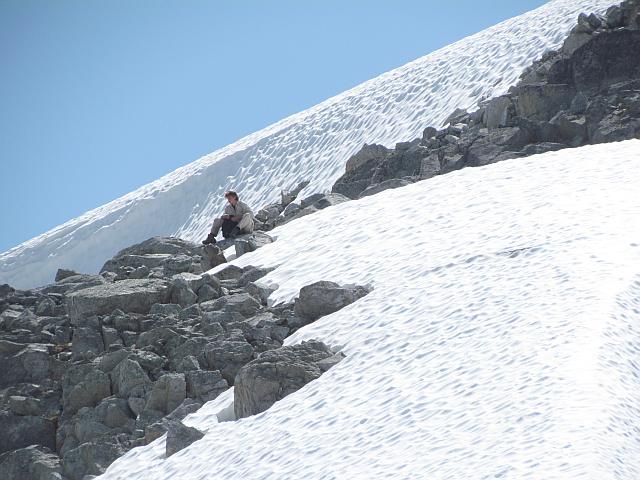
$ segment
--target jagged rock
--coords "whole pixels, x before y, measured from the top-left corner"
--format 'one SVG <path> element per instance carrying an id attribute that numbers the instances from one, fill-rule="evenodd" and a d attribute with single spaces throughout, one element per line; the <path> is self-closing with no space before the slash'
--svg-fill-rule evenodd
<path id="1" fill-rule="evenodd" d="M 124 280 L 114 283 L 91 287 L 69 294 L 66 298 L 67 306 L 71 319 L 76 324 L 80 324 L 87 316 L 110 314 L 114 309 L 119 309 L 125 312 L 148 313 L 152 305 L 156 303 L 169 303 L 170 285 L 167 281 L 155 279 L 134 280 Z"/>
<path id="2" fill-rule="evenodd" d="M 536 85 L 523 85 L 517 88 L 517 96 L 516 109 L 518 116 L 535 120 L 550 120 L 558 110 L 568 107 L 576 93 L 575 89 L 571 85 L 555 84 L 538 84 Z"/>
<path id="3" fill-rule="evenodd" d="M 167 373 L 159 378 L 155 383 L 149 397 L 145 408 L 160 411 L 165 414 L 169 413 L 179 406 L 186 397 L 186 388 L 185 375 L 181 373 Z"/>
<path id="4" fill-rule="evenodd" d="M 204 433 L 192 427 L 187 427 L 179 421 L 171 422 L 168 427 L 166 443 L 166 456 L 168 457 L 187 447 L 196 441 L 204 437 Z"/>
<path id="5" fill-rule="evenodd" d="M 123 445 L 116 437 L 112 440 L 108 441 L 102 439 L 98 441 L 87 442 L 69 451 L 64 455 L 63 462 L 63 474 L 70 480 L 83 480 L 86 475 L 101 475 L 111 463 L 124 454 L 127 450 L 127 445 Z"/>
<path id="6" fill-rule="evenodd" d="M 192 370 L 185 373 L 186 384 L 187 388 L 187 395 L 192 398 L 196 398 L 203 403 L 214 399 L 230 387 L 219 371 Z"/>
<path id="7" fill-rule="evenodd" d="M 158 327 L 150 330 L 139 335 L 137 339 L 137 348 L 143 348 L 149 346 L 157 346 L 166 348 L 170 350 L 176 347 L 184 342 L 187 339 L 171 328 L 165 327 Z"/>
<path id="8" fill-rule="evenodd" d="M 8 452 L 0 455 L 0 478 L 4 480 L 62 480 L 60 458 L 50 449 L 41 445 L 32 445 L 27 447 Z"/>
<path id="9" fill-rule="evenodd" d="M 404 179 L 389 179 L 377 184 L 368 186 L 361 194 L 360 192 L 359 199 L 367 196 L 374 195 L 385 190 L 390 189 L 406 186 L 412 183 Z"/>
<path id="10" fill-rule="evenodd" d="M 115 397 L 109 397 L 102 400 L 95 408 L 95 414 L 99 421 L 107 427 L 112 429 L 124 427 L 132 424 L 135 417 L 135 414 L 131 410 L 127 401 L 123 399 Z"/>
<path id="11" fill-rule="evenodd" d="M 253 282 L 263 277 L 275 269 L 275 268 L 252 267 L 250 266 L 244 268 L 242 276 L 238 280 L 238 285 L 241 287 L 245 287 L 248 283 Z"/>
<path id="12" fill-rule="evenodd" d="M 229 265 L 214 274 L 219 280 L 236 280 L 240 278 L 244 272 L 242 268 L 235 265 Z"/>
<path id="13" fill-rule="evenodd" d="M 99 330 L 91 327 L 78 327 L 73 331 L 72 344 L 73 359 L 93 359 L 105 350 L 102 336 Z"/>
<path id="14" fill-rule="evenodd" d="M 235 376 L 241 367 L 252 359 L 253 355 L 253 347 L 245 341 L 217 340 L 206 345 L 204 352 L 204 359 L 209 369 L 214 370 L 219 370 L 229 385 L 233 385 Z"/>
<path id="15" fill-rule="evenodd" d="M 514 107 L 511 97 L 503 95 L 492 99 L 486 105 L 484 112 L 483 122 L 486 127 L 490 129 L 509 126 L 511 125 L 513 117 L 515 113 L 515 105 Z"/>
<path id="16" fill-rule="evenodd" d="M 259 300 L 262 305 L 268 305 L 268 298 L 277 288 L 277 286 L 273 285 L 268 286 L 260 282 L 250 282 L 245 286 L 245 290 L 251 295 L 258 300 Z"/>
<path id="17" fill-rule="evenodd" d="M 234 410 L 236 418 L 243 418 L 265 411 L 277 401 L 298 390 L 311 381 L 319 377 L 323 372 L 318 365 L 318 362 L 334 356 L 334 352 L 322 342 L 308 341 L 298 345 L 288 346 L 261 353 L 258 357 L 241 368 L 236 377 L 234 388 Z"/>
<path id="18" fill-rule="evenodd" d="M 209 270 L 219 265 L 227 262 L 227 261 L 222 251 L 218 246 L 214 245 L 205 245 L 203 249 L 202 270 L 205 271 Z"/>
<path id="19" fill-rule="evenodd" d="M 335 283 L 326 281 L 320 281 L 303 287 L 300 291 L 299 296 L 295 301 L 294 312 L 298 315 L 312 319 L 316 319 L 337 311 L 361 298 L 371 292 L 368 288 L 360 286 L 341 286 Z"/>
<path id="20" fill-rule="evenodd" d="M 113 387 L 114 393 L 118 395 L 122 398 L 128 398 L 128 397 L 136 387 L 149 385 L 151 383 L 148 376 L 136 361 L 129 359 L 125 359 L 118 364 L 113 370 L 111 374 L 113 382 Z"/>
<path id="21" fill-rule="evenodd" d="M 2 425 L 3 432 L 0 436 L 0 453 L 1 453 L 26 447 L 30 445 L 39 444 L 51 449 L 55 451 L 56 445 L 55 435 L 56 430 L 55 421 L 38 416 L 29 416 L 17 415 L 7 412 L 0 411 L 0 425 Z"/>
<path id="22" fill-rule="evenodd" d="M 14 288 L 7 284 L 4 284 L 0 285 L 0 299 L 5 299 L 14 295 L 16 291 Z"/>
<path id="23" fill-rule="evenodd" d="M 56 304 L 54 300 L 50 298 L 46 297 L 41 301 L 40 301 L 36 309 L 36 314 L 39 316 L 54 316 L 56 313 Z"/>
<path id="24" fill-rule="evenodd" d="M 289 191 L 281 191 L 281 204 L 283 208 L 287 206 L 296 199 L 298 195 L 305 187 L 309 185 L 310 181 L 306 180 L 299 183 L 293 190 Z"/>
<path id="25" fill-rule="evenodd" d="M 55 379 L 60 379 L 64 368 L 64 364 L 49 354 L 49 346 L 42 344 L 37 344 L 21 345 L 22 348 L 15 353 L 10 352 L 15 349 L 15 344 L 6 341 L 2 342 L 2 348 L 10 351 L 9 353 L 0 353 L 0 388 L 19 383 L 26 382 L 38 382 L 48 378 Z"/>
<path id="26" fill-rule="evenodd" d="M 69 414 L 73 414 L 83 407 L 93 407 L 103 399 L 111 395 L 111 382 L 109 377 L 106 373 L 90 364 L 72 365 L 65 373 L 62 379 L 63 395 L 63 405 L 65 413 Z"/>
<path id="27" fill-rule="evenodd" d="M 190 288 L 189 283 L 182 278 L 178 277 L 172 280 L 172 283 L 170 299 L 171 303 L 176 303 L 184 308 L 194 304 L 197 302 L 198 298 L 194 291 Z"/>
<path id="28" fill-rule="evenodd" d="M 374 144 L 369 145 L 365 144 L 362 149 L 348 159 L 345 167 L 347 172 L 353 170 L 370 161 L 378 161 L 384 158 L 388 154 L 389 150 L 382 145 Z"/>
<path id="29" fill-rule="evenodd" d="M 263 232 L 255 231 L 253 233 L 244 235 L 237 237 L 234 241 L 236 253 L 236 256 L 239 257 L 244 254 L 254 251 L 273 242 L 273 238 Z"/>
<path id="30" fill-rule="evenodd" d="M 630 79 L 636 79 L 640 77 L 640 60 L 637 55 L 630 53 L 640 51 L 640 31 L 623 29 L 609 32 L 607 34 L 595 35 L 572 55 L 570 62 L 576 87 L 580 89 L 587 89 L 602 88 L 603 86 Z"/>
<path id="31" fill-rule="evenodd" d="M 247 318 L 256 314 L 260 309 L 261 305 L 254 297 L 247 293 L 241 293 L 224 296 L 216 300 L 209 302 L 205 302 L 200 305 L 204 311 L 221 311 L 227 313 L 237 313 Z"/>

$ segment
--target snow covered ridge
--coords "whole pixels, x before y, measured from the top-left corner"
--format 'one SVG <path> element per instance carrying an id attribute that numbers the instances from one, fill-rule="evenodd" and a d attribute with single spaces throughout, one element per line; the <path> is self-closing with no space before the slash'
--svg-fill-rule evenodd
<path id="1" fill-rule="evenodd" d="M 284 342 L 291 345 L 314 337 L 343 348 L 347 358 L 319 378 L 272 406 L 264 413 L 237 421 L 218 423 L 217 413 L 228 411 L 234 393 L 229 390 L 184 421 L 208 434 L 170 458 L 164 458 L 164 436 L 146 447 L 134 449 L 115 462 L 100 480 L 182 479 L 405 478 L 462 479 L 640 479 L 639 411 L 634 406 L 640 391 L 637 358 L 640 341 L 640 139 L 623 142 L 570 149 L 460 171 L 332 207 L 274 230 L 279 240 L 233 262 L 237 265 L 277 266 L 260 281 L 280 286 L 272 295 L 273 302 L 290 301 L 302 286 L 323 278 L 341 283 L 371 283 L 375 289 L 363 299 L 300 330 Z M 399 235 L 395 223 L 379 220 L 395 216 L 397 203 L 404 205 L 412 224 Z"/>
<path id="2" fill-rule="evenodd" d="M 173 235 L 193 240 L 200 238 L 222 206 L 221 192 L 231 187 L 241 192 L 243 200 L 258 207 L 274 199 L 281 188 L 287 188 L 304 179 L 313 179 L 303 194 L 329 189 L 343 170 L 345 161 L 365 143 L 393 144 L 397 139 L 417 137 L 425 126 L 438 126 L 456 107 L 470 108 L 479 100 L 504 93 L 526 67 L 545 51 L 559 46 L 580 12 L 602 12 L 613 3 L 609 0 L 555 0 L 533 11 L 497 25 L 371 80 L 305 111 L 287 118 L 179 169 L 133 192 L 51 230 L 0 255 L 0 283 L 6 282 L 23 289 L 50 282 L 59 267 L 94 273 L 105 260 L 122 248 L 155 235 Z"/>

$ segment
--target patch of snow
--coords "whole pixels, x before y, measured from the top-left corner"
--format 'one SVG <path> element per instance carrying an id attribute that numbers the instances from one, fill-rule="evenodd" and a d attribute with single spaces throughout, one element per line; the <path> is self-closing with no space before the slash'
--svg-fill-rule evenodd
<path id="1" fill-rule="evenodd" d="M 391 147 L 397 141 L 418 137 L 426 126 L 439 126 L 454 109 L 474 107 L 478 100 L 504 93 L 514 83 L 525 67 L 547 50 L 557 48 L 576 21 L 579 12 L 604 11 L 612 0 L 555 0 L 537 9 L 462 40 L 373 79 L 307 110 L 289 117 L 181 168 L 120 198 L 55 228 L 0 255 L 0 282 L 23 288 L 38 286 L 52 281 L 57 269 L 62 267 L 88 273 L 96 272 L 105 261 L 121 249 L 156 235 L 173 235 L 196 241 L 201 240 L 224 205 L 222 193 L 230 187 L 240 192 L 242 199 L 256 208 L 277 199 L 280 189 L 292 188 L 300 180 L 312 180 L 301 195 L 328 190 L 343 171 L 346 160 L 366 143 L 380 143 Z"/>
<path id="2" fill-rule="evenodd" d="M 158 480 L 343 478 L 516 479 L 640 479 L 640 410 L 636 404 L 640 391 L 640 182 L 640 139 L 624 142 L 571 149 L 467 169 L 329 208 L 276 229 L 278 241 L 237 259 L 234 265 L 279 266 L 263 279 L 281 286 L 272 296 L 275 303 L 291 301 L 303 285 L 319 280 L 374 285 L 374 290 L 364 298 L 299 330 L 285 341 L 290 345 L 313 337 L 344 348 L 347 357 L 328 372 L 259 415 L 236 421 L 218 422 L 217 415 L 231 405 L 233 390 L 229 390 L 188 418 L 186 423 L 208 432 L 203 439 L 165 460 L 163 437 L 146 447 L 136 448 L 114 463 L 99 480 Z M 399 205 L 407 221 L 398 232 Z"/>

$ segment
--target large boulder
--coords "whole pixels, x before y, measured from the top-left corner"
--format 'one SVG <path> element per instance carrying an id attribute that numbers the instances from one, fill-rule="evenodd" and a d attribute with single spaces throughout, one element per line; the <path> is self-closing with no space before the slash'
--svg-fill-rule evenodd
<path id="1" fill-rule="evenodd" d="M 23 345 L 7 341 L 3 341 L 0 347 L 0 388 L 18 383 L 27 382 L 38 382 L 47 379 L 52 379 L 56 380 L 61 379 L 65 364 L 50 354 L 48 345 L 44 344 L 35 344 Z M 2 353 L 4 349 L 6 353 Z"/>
<path id="2" fill-rule="evenodd" d="M 307 318 L 313 320 L 337 311 L 361 298 L 371 292 L 367 287 L 359 286 L 341 286 L 333 282 L 323 281 L 319 281 L 304 287 L 300 290 L 299 297 L 295 300 L 294 311 L 296 314 Z"/>
<path id="3" fill-rule="evenodd" d="M 111 463 L 128 451 L 128 446 L 120 443 L 116 437 L 113 440 L 109 441 L 102 439 L 84 443 L 66 453 L 63 459 L 63 474 L 70 480 L 83 480 L 86 475 L 101 475 Z"/>
<path id="4" fill-rule="evenodd" d="M 319 377 L 324 371 L 318 363 L 334 356 L 334 352 L 327 346 L 321 342 L 315 341 L 308 341 L 300 344 L 267 351 L 260 354 L 257 358 L 241 368 L 236 377 L 234 388 L 234 411 L 237 418 L 242 418 L 257 414 L 266 410 L 277 401 L 298 390 L 311 381 Z"/>
<path id="5" fill-rule="evenodd" d="M 56 449 L 56 426 L 54 420 L 36 416 L 24 416 L 0 411 L 0 425 L 2 425 L 3 432 L 0 438 L 0 453 L 22 448 L 36 444 L 42 445 L 52 450 Z"/>
<path id="6" fill-rule="evenodd" d="M 222 375 L 229 385 L 233 385 L 235 376 L 242 366 L 252 360 L 254 351 L 252 346 L 245 341 L 229 340 L 218 340 L 208 343 L 204 350 L 204 358 L 207 365 L 211 370 L 219 370 Z"/>
<path id="7" fill-rule="evenodd" d="M 168 426 L 166 442 L 166 457 L 168 457 L 187 447 L 196 441 L 204 437 L 204 433 L 192 427 L 188 427 L 179 421 L 173 421 Z"/>
<path id="8" fill-rule="evenodd" d="M 237 294 L 227 295 L 215 300 L 202 303 L 201 306 L 204 311 L 221 311 L 227 313 L 237 313 L 247 318 L 254 315 L 261 309 L 261 303 L 248 293 L 239 293 Z"/>
<path id="9" fill-rule="evenodd" d="M 65 373 L 62 380 L 63 394 L 63 405 L 65 414 L 73 414 L 84 407 L 92 407 L 96 405 L 103 399 L 111 395 L 111 381 L 108 374 L 91 364 L 80 364 L 71 366 Z"/>
<path id="10" fill-rule="evenodd" d="M 169 303 L 170 293 L 170 283 L 159 279 L 130 279 L 88 288 L 69 294 L 66 298 L 67 309 L 72 320 L 75 324 L 80 324 L 87 317 L 94 315 L 106 315 L 117 309 L 127 312 L 147 314 L 150 310 L 152 305 L 156 303 Z"/>
<path id="11" fill-rule="evenodd" d="M 32 445 L 27 447 L 4 453 L 0 457 L 0 479 L 5 480 L 62 480 L 60 458 L 50 449 L 41 445 Z"/>
<path id="12" fill-rule="evenodd" d="M 640 77 L 640 57 L 637 53 L 640 49 L 640 30 L 621 29 L 603 34 L 593 36 L 590 40 L 575 51 L 571 58 L 571 63 L 575 85 L 580 89 L 594 89 L 617 82 Z"/>
<path id="13" fill-rule="evenodd" d="M 185 375 L 182 373 L 168 373 L 161 376 L 154 384 L 149 397 L 145 408 L 148 409 L 160 411 L 166 414 L 170 413 L 182 403 L 186 397 L 186 386 Z"/>

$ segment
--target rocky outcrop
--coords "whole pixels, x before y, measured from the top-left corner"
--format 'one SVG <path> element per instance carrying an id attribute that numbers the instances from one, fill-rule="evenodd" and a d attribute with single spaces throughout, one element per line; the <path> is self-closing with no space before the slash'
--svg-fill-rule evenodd
<path id="1" fill-rule="evenodd" d="M 74 480 L 101 474 L 108 465 L 131 448 L 148 443 L 170 430 L 170 426 L 234 385 L 238 372 L 261 354 L 281 348 L 286 337 L 314 319 L 296 314 L 293 303 L 269 308 L 266 297 L 276 288 L 259 283 L 273 269 L 230 265 L 213 275 L 193 272 L 201 248 L 182 241 L 157 237 L 125 250 L 106 263 L 101 276 L 62 272 L 57 283 L 24 292 L 5 285 L 0 288 L 0 399 L 0 420 L 6 431 L 0 441 L 1 467 L 16 478 L 30 478 L 32 465 L 25 458 L 45 457 L 42 473 Z M 177 451 L 194 439 L 181 428 L 169 435 L 168 454 Z M 183 262 L 174 256 L 189 256 L 190 262 Z M 134 279 L 143 269 L 147 277 Z M 313 304 L 309 295 L 303 297 Z"/>
<path id="2" fill-rule="evenodd" d="M 558 51 L 549 52 L 524 72 L 519 83 L 506 94 L 483 102 L 478 110 L 471 112 L 458 110 L 449 117 L 447 127 L 443 129 L 426 128 L 422 137 L 409 142 L 400 142 L 391 150 L 377 149 L 375 155 L 371 154 L 371 146 L 367 145 L 349 160 L 345 173 L 333 186 L 332 191 L 354 199 L 469 166 L 480 166 L 504 160 L 571 147 L 630 139 L 640 137 L 640 57 L 636 54 L 640 50 L 639 5 L 638 0 L 627 0 L 618 6 L 612 6 L 604 16 L 581 14 L 576 25 Z"/>
<path id="3" fill-rule="evenodd" d="M 296 345 L 283 347 L 275 350 L 266 351 L 241 368 L 235 379 L 234 394 L 234 410 L 236 418 L 243 418 L 260 413 L 268 409 L 277 401 L 298 390 L 308 383 L 317 378 L 329 368 L 339 362 L 344 357 L 334 352 L 327 346 L 321 342 L 315 341 L 309 341 Z"/>

